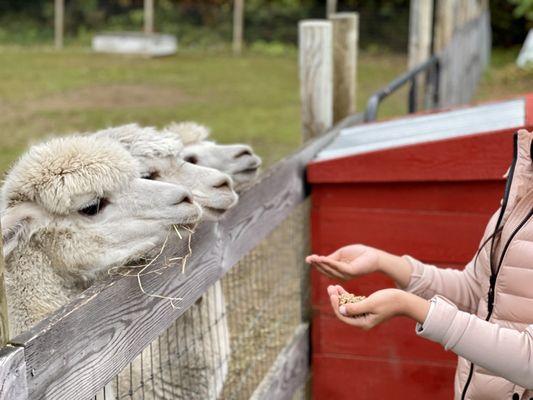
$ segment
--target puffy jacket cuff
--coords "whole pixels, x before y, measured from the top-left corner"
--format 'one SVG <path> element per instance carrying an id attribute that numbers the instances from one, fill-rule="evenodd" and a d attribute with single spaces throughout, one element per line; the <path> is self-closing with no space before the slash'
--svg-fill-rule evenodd
<path id="1" fill-rule="evenodd" d="M 426 319 L 422 325 L 418 324 L 417 325 L 416 333 L 420 336 L 446 346 L 448 348 L 446 345 L 449 340 L 448 334 L 458 312 L 458 308 L 448 300 L 441 296 L 435 296 L 431 299 L 432 305 Z"/>

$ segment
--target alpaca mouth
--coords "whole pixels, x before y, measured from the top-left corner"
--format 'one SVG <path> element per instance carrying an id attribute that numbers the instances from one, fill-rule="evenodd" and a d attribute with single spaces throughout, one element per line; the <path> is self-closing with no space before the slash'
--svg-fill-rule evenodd
<path id="1" fill-rule="evenodd" d="M 247 175 L 256 173 L 258 169 L 258 167 L 253 167 L 255 168 L 250 168 L 239 171 L 235 174 L 240 174 Z"/>
<path id="2" fill-rule="evenodd" d="M 204 210 L 211 215 L 217 217 L 223 214 L 226 210 L 226 209 L 211 207 L 204 206 Z"/>

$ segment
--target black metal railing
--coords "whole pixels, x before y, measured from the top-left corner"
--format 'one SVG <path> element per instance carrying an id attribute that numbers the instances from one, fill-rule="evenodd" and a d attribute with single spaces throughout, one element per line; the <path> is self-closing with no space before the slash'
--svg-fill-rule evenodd
<path id="1" fill-rule="evenodd" d="M 374 93 L 368 100 L 364 118 L 365 122 L 376 121 L 379 106 L 383 100 L 406 84 L 410 83 L 408 98 L 408 112 L 413 113 L 417 111 L 418 107 L 418 75 L 425 73 L 425 81 L 424 104 L 426 109 L 438 107 L 439 103 L 439 86 L 440 64 L 439 57 L 434 55 L 425 62 L 417 66 L 411 70 L 392 81 L 385 87 Z"/>

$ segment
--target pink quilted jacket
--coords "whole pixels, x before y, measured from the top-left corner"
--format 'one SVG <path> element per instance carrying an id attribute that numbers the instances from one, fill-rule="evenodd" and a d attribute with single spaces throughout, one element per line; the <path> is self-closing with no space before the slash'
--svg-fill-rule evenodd
<path id="1" fill-rule="evenodd" d="M 521 400 L 533 400 L 533 161 L 533 134 L 522 129 L 515 137 L 515 157 L 510 169 L 506 188 L 501 208 L 491 219 L 487 227 L 477 255 L 463 270 L 442 269 L 422 263 L 406 255 L 414 269 L 407 290 L 432 301 L 432 308 L 423 326 L 417 326 L 417 334 L 439 343 L 459 356 L 455 380 L 455 400 L 500 400 L 504 399 Z"/>

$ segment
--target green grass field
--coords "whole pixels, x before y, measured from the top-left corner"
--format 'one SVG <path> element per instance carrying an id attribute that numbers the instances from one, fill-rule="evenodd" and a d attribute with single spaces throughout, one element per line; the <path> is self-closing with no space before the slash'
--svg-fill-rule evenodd
<path id="1" fill-rule="evenodd" d="M 175 57 L 155 59 L 91 54 L 87 49 L 71 48 L 58 52 L 46 48 L 0 47 L 0 174 L 4 173 L 8 167 L 29 144 L 52 135 L 90 131 L 109 126 L 131 122 L 159 126 L 178 120 L 194 120 L 209 125 L 213 130 L 215 139 L 221 142 L 246 142 L 254 146 L 267 164 L 271 164 L 298 146 L 300 140 L 299 109 L 299 94 L 296 51 L 289 51 L 281 55 L 272 55 L 250 52 L 240 58 L 223 53 L 181 51 Z M 358 92 L 358 106 L 361 111 L 370 94 L 405 70 L 406 60 L 400 54 L 362 54 L 359 59 Z M 481 87 L 478 100 L 509 95 L 526 91 L 532 74 L 519 71 L 512 65 L 513 53 L 495 53 L 495 63 Z M 405 99 L 400 92 L 385 102 L 379 117 L 397 115 L 405 112 Z"/>

